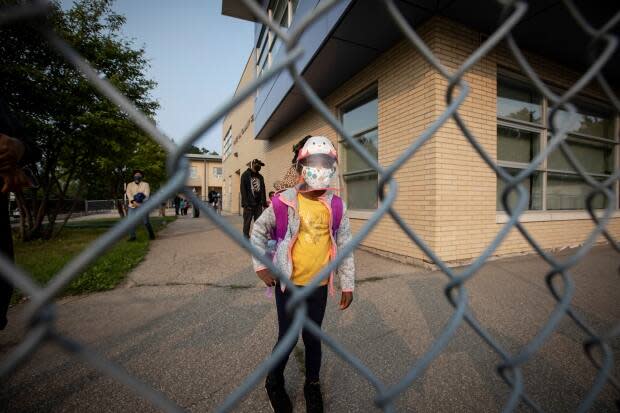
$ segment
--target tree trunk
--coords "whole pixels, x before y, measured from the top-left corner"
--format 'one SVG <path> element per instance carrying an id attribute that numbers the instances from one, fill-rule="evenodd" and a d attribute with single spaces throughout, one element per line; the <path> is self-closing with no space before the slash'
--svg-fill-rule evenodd
<path id="1" fill-rule="evenodd" d="M 53 237 L 54 237 L 58 236 L 68 221 L 71 217 L 78 203 L 78 199 L 76 197 L 73 201 L 69 212 L 64 219 L 60 227 L 53 235 Z"/>
<path id="2" fill-rule="evenodd" d="M 116 200 L 115 203 L 116 203 L 116 207 L 120 217 L 122 218 L 125 217 L 125 212 L 123 202 L 122 200 Z"/>

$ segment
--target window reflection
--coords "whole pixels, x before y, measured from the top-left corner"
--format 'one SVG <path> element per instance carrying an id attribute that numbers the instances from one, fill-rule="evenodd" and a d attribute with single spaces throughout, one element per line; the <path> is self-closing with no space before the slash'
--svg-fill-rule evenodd
<path id="1" fill-rule="evenodd" d="M 509 118 L 534 123 L 541 123 L 542 117 L 541 100 L 541 96 L 532 89 L 518 82 L 510 80 L 504 80 L 498 83 L 497 112 L 499 117 Z"/>
<path id="2" fill-rule="evenodd" d="M 347 201 L 350 209 L 366 210 L 375 209 L 378 204 L 377 188 L 378 182 L 378 173 L 354 151 L 346 141 L 342 141 L 345 154 L 344 159 L 344 180 L 346 185 Z M 378 159 L 378 102 L 376 89 L 340 109 L 344 129 L 359 143 L 363 146 L 374 159 Z"/>

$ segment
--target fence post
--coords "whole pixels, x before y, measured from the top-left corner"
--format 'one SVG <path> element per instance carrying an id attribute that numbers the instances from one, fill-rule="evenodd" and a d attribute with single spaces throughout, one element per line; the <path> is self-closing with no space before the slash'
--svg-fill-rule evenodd
<path id="1" fill-rule="evenodd" d="M 84 214 L 85 216 L 88 215 L 88 200 L 85 199 L 84 202 Z"/>

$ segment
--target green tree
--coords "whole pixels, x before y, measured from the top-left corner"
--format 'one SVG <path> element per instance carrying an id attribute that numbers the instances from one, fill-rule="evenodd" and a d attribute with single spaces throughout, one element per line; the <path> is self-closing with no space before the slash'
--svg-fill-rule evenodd
<path id="1" fill-rule="evenodd" d="M 165 153 L 128 119 L 127 115 L 94 90 L 89 83 L 77 70 L 50 48 L 38 29 L 46 23 L 66 40 L 94 67 L 138 107 L 143 113 L 152 118 L 158 105 L 149 95 L 155 83 L 144 76 L 148 65 L 143 49 L 137 48 L 119 32 L 126 19 L 112 10 L 113 0 L 79 0 L 68 10 L 63 10 L 57 2 L 52 3 L 51 11 L 44 20 L 0 27 L 0 54 L 4 62 L 0 67 L 0 95 L 6 102 L 12 115 L 21 125 L 20 130 L 36 142 L 42 153 L 41 160 L 33 168 L 39 187 L 29 191 L 21 202 L 22 218 L 22 237 L 26 240 L 39 237 L 51 237 L 62 205 L 70 198 L 78 200 L 84 197 L 121 198 L 123 190 L 123 183 L 130 179 L 131 168 L 138 167 L 152 174 L 148 179 L 155 190 L 165 178 Z M 17 4 L 17 1 L 0 0 L 0 5 Z M 50 224 L 44 226 L 45 217 Z"/>
<path id="2" fill-rule="evenodd" d="M 205 153 L 205 148 L 201 148 L 197 146 L 192 144 L 189 148 L 186 153 L 191 154 L 201 154 Z"/>

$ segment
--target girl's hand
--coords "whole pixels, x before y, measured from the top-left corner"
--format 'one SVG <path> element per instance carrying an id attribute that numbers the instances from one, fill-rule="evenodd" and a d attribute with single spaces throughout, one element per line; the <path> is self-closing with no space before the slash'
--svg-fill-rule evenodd
<path id="1" fill-rule="evenodd" d="M 256 272 L 257 276 L 264 282 L 266 286 L 270 287 L 276 285 L 276 281 L 268 269 L 263 269 Z"/>
<path id="2" fill-rule="evenodd" d="M 353 300 L 353 293 L 351 292 L 344 292 L 344 290 L 341 294 L 341 298 L 339 306 L 341 310 L 345 310 L 349 307 Z"/>

